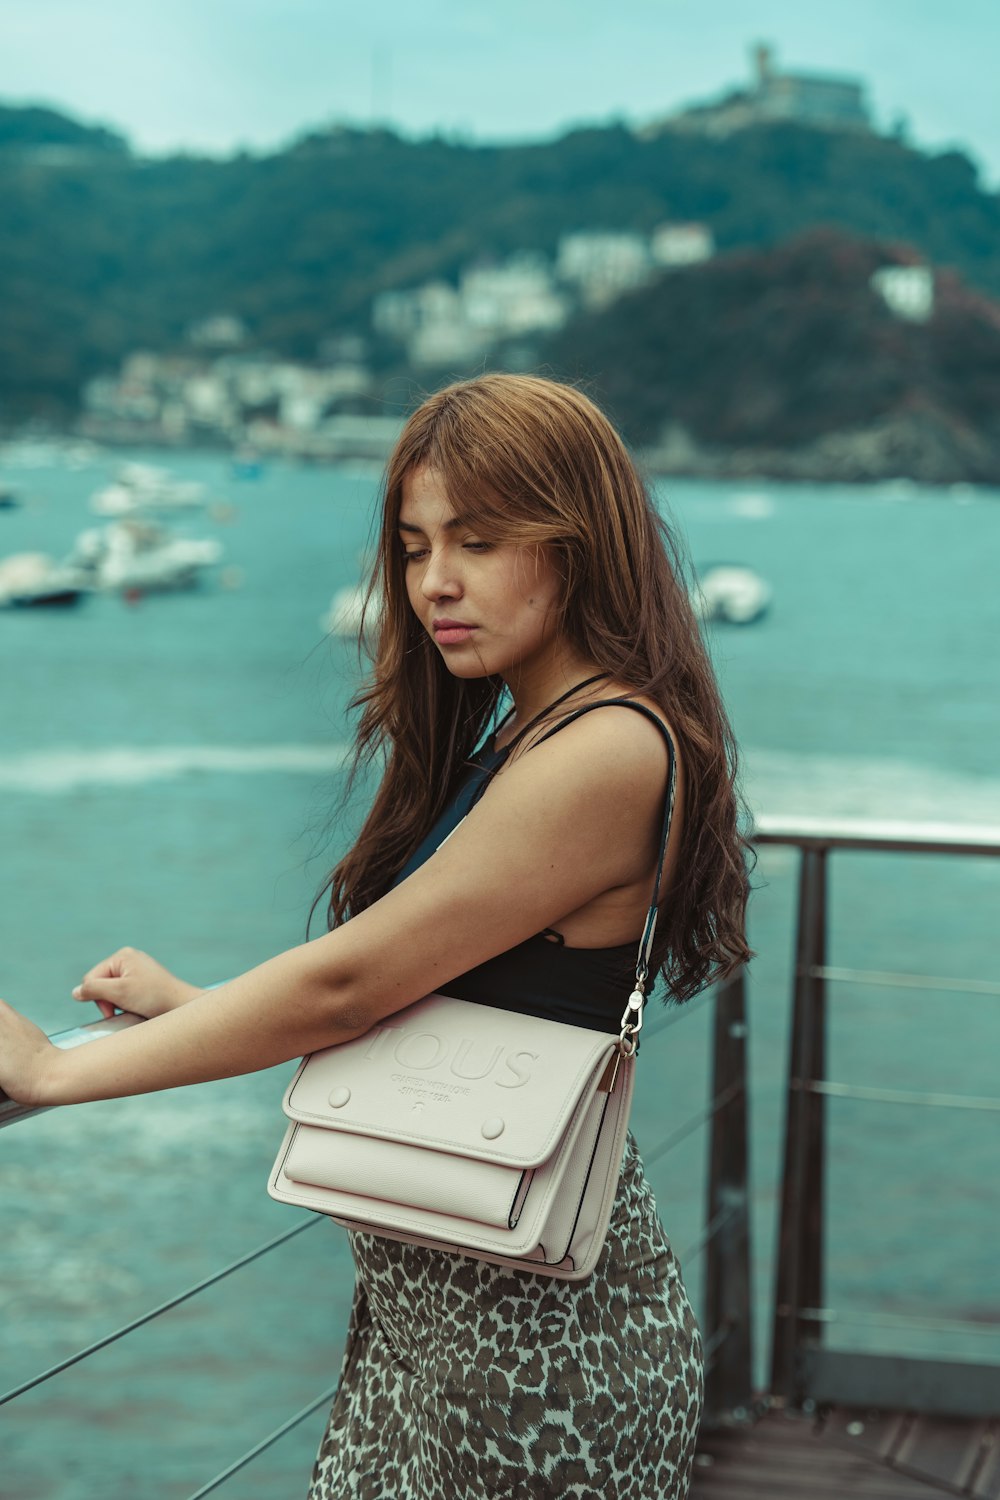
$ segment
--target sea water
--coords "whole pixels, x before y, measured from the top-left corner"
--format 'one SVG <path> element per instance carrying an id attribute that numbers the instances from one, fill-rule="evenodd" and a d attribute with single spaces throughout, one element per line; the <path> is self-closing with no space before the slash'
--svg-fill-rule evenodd
<path id="1" fill-rule="evenodd" d="M 340 805 L 351 729 L 346 710 L 360 673 L 355 645 L 322 632 L 332 593 L 363 576 L 379 482 L 372 470 L 270 466 L 256 482 L 237 481 L 221 457 L 176 453 L 169 460 L 178 477 L 203 480 L 217 508 L 183 519 L 186 534 L 218 536 L 226 556 L 201 589 L 170 596 L 92 597 L 75 609 L 0 612 L 0 993 L 51 1033 L 82 1019 L 69 991 L 89 965 L 129 942 L 196 983 L 226 978 L 303 939 L 309 905 L 359 812 Z M 675 482 L 658 494 L 699 570 L 721 561 L 753 566 L 774 589 L 772 610 L 753 627 L 711 627 L 706 633 L 741 749 L 747 798 L 757 812 L 1000 825 L 1000 495 L 984 491 Z M 2 1390 L 28 1377 L 295 1224 L 295 1212 L 269 1201 L 263 1185 L 281 1133 L 280 1096 L 292 1065 L 250 1078 L 50 1112 L 0 1133 Z M 336 1380 L 354 1276 L 343 1232 L 323 1224 L 0 1411 L 3 1500 L 123 1496 L 182 1500 Z M 826 1303 L 837 1312 L 831 1343 L 987 1360 L 1000 1355 L 995 1176 L 1000 1115 L 847 1100 L 830 1102 Z M 853 853 L 832 857 L 829 962 L 841 966 L 997 982 L 995 933 L 1000 861 Z M 997 1097 L 1000 1012 L 997 995 L 832 984 L 829 1075 L 842 1082 Z M 750 990 L 751 1118 L 758 1370 L 764 1376 L 772 1279 L 797 868 L 794 850 L 763 848 L 754 878 Z M 644 1047 L 634 1120 L 664 1221 L 679 1253 L 695 1246 L 704 1222 L 705 1129 L 661 1159 L 656 1145 L 707 1103 L 710 1005 L 697 1006 Z M 8 451 L 0 465 L 26 504 L 0 516 L 0 557 L 31 549 L 62 556 L 92 517 L 86 500 L 130 454 L 67 465 L 62 454 Z M 233 1499 L 301 1495 L 324 1417 L 320 1410 L 224 1488 Z M 902 1333 L 887 1320 L 907 1313 L 976 1321 L 984 1335 Z M 692 1250 L 684 1271 L 697 1302 L 704 1258 Z"/>

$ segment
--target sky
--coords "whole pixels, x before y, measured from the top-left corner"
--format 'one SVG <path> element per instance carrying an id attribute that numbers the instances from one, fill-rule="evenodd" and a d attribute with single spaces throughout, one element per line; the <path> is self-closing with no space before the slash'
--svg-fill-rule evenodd
<path id="1" fill-rule="evenodd" d="M 482 141 L 543 139 L 580 123 L 644 122 L 746 81 L 751 44 L 765 39 L 775 47 L 778 65 L 790 71 L 825 72 L 862 79 L 880 129 L 905 116 L 913 143 L 932 150 L 960 144 L 979 163 L 988 185 L 1000 185 L 1000 107 L 996 104 L 1000 17 L 998 0 L 811 0 L 489 0 L 371 0 L 366 6 L 334 0 L 8 0 L 0 0 L 0 102 L 50 104 L 86 121 L 115 127 L 146 155 L 183 150 L 212 154 L 277 148 L 309 130 L 338 121 L 389 123 L 406 134 L 446 133 Z"/>

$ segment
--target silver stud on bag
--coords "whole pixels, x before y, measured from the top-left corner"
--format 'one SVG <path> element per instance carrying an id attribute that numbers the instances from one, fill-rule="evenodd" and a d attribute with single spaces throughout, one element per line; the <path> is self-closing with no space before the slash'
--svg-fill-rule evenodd
<path id="1" fill-rule="evenodd" d="M 481 1133 L 484 1138 L 488 1140 L 495 1139 L 501 1135 L 505 1128 L 505 1121 L 499 1117 L 490 1117 L 483 1122 L 481 1128 Z"/>
<path id="2" fill-rule="evenodd" d="M 351 1097 L 351 1093 L 350 1089 L 344 1086 L 339 1086 L 331 1091 L 328 1097 L 328 1101 L 331 1107 L 336 1108 L 340 1108 L 346 1105 L 349 1101 Z"/>

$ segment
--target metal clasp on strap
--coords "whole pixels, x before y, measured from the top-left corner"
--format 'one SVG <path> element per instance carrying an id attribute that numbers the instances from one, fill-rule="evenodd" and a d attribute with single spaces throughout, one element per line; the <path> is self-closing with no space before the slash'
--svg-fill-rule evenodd
<path id="1" fill-rule="evenodd" d="M 636 1052 L 638 1034 L 642 1027 L 645 998 L 642 988 L 637 987 L 629 996 L 625 1010 L 622 1015 L 619 1047 L 622 1055 L 631 1056 Z"/>

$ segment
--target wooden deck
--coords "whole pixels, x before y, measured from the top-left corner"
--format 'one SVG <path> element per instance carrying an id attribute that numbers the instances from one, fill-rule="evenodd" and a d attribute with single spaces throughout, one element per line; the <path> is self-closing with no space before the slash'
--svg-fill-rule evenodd
<path id="1" fill-rule="evenodd" d="M 815 1500 L 841 1500 L 845 1494 L 864 1500 L 931 1500 L 936 1495 L 961 1496 L 969 1500 L 1000 1500 L 1000 1417 L 989 1421 L 955 1420 L 896 1413 L 874 1413 L 834 1409 L 814 1417 L 774 1409 L 765 1413 L 753 1426 L 707 1432 L 699 1444 L 691 1500 Z"/>

